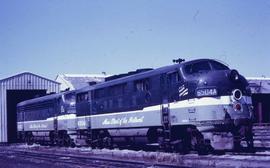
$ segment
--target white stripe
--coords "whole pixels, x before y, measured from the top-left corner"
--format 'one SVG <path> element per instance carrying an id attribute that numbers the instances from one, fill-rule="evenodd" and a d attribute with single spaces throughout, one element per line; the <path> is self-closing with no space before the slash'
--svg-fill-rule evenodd
<path id="1" fill-rule="evenodd" d="M 171 109 L 182 108 L 192 107 L 197 106 L 201 106 L 220 105 L 230 105 L 231 103 L 231 96 L 221 96 L 219 97 L 209 97 L 197 98 L 186 100 L 170 103 L 169 104 Z M 160 110 L 160 105 L 155 105 L 157 106 L 153 106 L 142 109 L 144 110 L 131 111 L 125 112 L 121 112 L 106 114 L 101 114 L 90 116 L 89 117 L 108 116 L 115 115 L 119 115 L 135 113 L 139 113 L 150 112 Z"/>
<path id="2" fill-rule="evenodd" d="M 186 89 L 178 95 L 182 96 L 185 95 L 187 92 L 188 94 L 188 89 Z"/>
<path id="3" fill-rule="evenodd" d="M 179 87 L 179 92 L 182 92 L 185 88 L 186 87 L 181 87 L 180 89 Z"/>
<path id="4" fill-rule="evenodd" d="M 171 103 L 170 108 L 174 109 L 175 108 L 184 108 L 198 106 L 202 106 L 219 105 L 228 105 L 232 104 L 231 96 L 221 96 L 217 97 L 208 97 L 196 98 L 180 101 L 175 103 Z M 249 98 L 244 98 L 247 99 Z M 246 103 L 248 103 L 247 101 Z"/>
<path id="5" fill-rule="evenodd" d="M 106 116 L 117 115 L 127 114 L 138 113 L 151 112 L 155 111 L 159 111 L 161 108 L 161 106 L 159 105 L 155 106 L 153 106 L 145 108 L 141 110 L 132 111 L 124 112 L 120 112 L 105 114 L 100 114 L 89 116 L 90 117 Z"/>
<path id="6" fill-rule="evenodd" d="M 184 91 L 184 90 L 188 88 L 183 87 L 185 88 L 180 89 L 179 92 L 180 93 Z"/>
<path id="7" fill-rule="evenodd" d="M 221 96 L 219 97 L 207 97 L 190 99 L 176 102 L 170 103 L 169 104 L 170 108 L 172 109 L 183 108 L 199 106 L 221 105 L 231 105 L 232 103 L 232 101 L 231 96 Z M 76 117 L 77 116 L 72 115 L 74 118 L 68 118 L 70 119 L 74 119 L 76 118 L 79 119 L 90 117 L 109 116 L 116 115 L 120 115 L 136 113 L 142 113 L 147 112 L 160 111 L 161 109 L 161 105 L 155 105 L 157 106 L 153 106 L 147 107 L 141 110 L 131 111 L 124 112 L 120 112 L 105 114 L 101 114 Z M 242 102 L 250 104 L 251 100 L 251 98 L 246 96 L 243 96 L 243 100 L 248 102 Z M 43 122 L 47 120 L 40 120 L 38 121 L 29 121 L 24 123 L 34 123 Z M 20 122 L 18 123 L 22 123 L 24 122 Z"/>
<path id="8" fill-rule="evenodd" d="M 181 96 L 184 96 L 188 94 L 188 91 L 182 94 L 184 95 Z"/>

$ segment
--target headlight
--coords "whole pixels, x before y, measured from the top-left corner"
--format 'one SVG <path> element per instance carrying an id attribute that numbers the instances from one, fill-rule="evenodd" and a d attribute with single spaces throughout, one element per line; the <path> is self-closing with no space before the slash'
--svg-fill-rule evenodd
<path id="1" fill-rule="evenodd" d="M 236 100 L 240 100 L 242 98 L 242 94 L 241 90 L 237 89 L 233 90 L 232 94 L 234 99 Z"/>
<path id="2" fill-rule="evenodd" d="M 240 103 L 236 103 L 234 106 L 234 109 L 237 111 L 241 111 L 242 109 L 242 107 Z"/>

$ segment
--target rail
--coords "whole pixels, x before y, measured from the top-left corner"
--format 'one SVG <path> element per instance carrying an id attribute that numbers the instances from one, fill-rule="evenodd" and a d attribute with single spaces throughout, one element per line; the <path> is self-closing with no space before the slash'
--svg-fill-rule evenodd
<path id="1" fill-rule="evenodd" d="M 259 126 L 270 126 L 270 123 L 253 123 L 253 126 L 256 126 L 254 127 Z"/>
<path id="2" fill-rule="evenodd" d="M 82 166 L 99 168 L 100 167 L 105 168 L 103 167 L 118 168 L 127 168 L 125 167 L 134 168 L 144 168 L 148 167 L 163 168 L 186 168 L 190 166 L 177 165 L 160 163 L 155 163 L 136 160 L 118 159 L 114 158 L 104 157 L 89 156 L 74 154 L 57 153 L 34 151 L 30 150 L 32 151 L 17 149 L 10 149 L 6 150 L 1 150 L 0 153 L 6 152 L 10 155 L 17 156 L 25 158 L 36 159 L 46 161 L 52 163 L 57 163 L 78 166 Z"/>

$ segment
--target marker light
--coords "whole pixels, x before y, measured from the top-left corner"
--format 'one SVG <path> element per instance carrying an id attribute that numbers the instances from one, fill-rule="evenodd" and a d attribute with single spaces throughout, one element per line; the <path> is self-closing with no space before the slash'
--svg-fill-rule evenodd
<path id="1" fill-rule="evenodd" d="M 234 110 L 241 111 L 242 108 L 240 103 L 236 103 L 238 104 L 235 104 L 234 108 L 236 109 Z"/>
<path id="2" fill-rule="evenodd" d="M 230 79 L 233 81 L 238 81 L 239 79 L 239 74 L 237 70 L 231 70 L 230 75 Z"/>

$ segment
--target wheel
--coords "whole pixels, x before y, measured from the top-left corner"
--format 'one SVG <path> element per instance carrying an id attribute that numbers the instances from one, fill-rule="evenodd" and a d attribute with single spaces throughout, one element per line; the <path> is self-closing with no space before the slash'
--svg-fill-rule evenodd
<path id="1" fill-rule="evenodd" d="M 184 141 L 179 141 L 178 143 L 174 144 L 174 147 L 173 145 L 175 152 L 182 154 L 188 154 L 190 151 L 189 145 L 184 143 Z"/>
<path id="2" fill-rule="evenodd" d="M 57 146 L 62 147 L 63 147 L 65 143 L 64 142 L 63 134 L 60 133 L 59 132 L 56 140 Z"/>
<path id="3" fill-rule="evenodd" d="M 112 142 L 112 138 L 110 137 L 104 137 L 103 140 L 103 145 L 101 145 L 105 148 L 112 149 L 113 143 Z"/>
<path id="4" fill-rule="evenodd" d="M 25 139 L 27 140 L 25 140 L 28 145 L 33 145 L 34 141 L 34 137 L 33 137 L 32 133 L 28 133 L 30 134 L 27 134 Z"/>
<path id="5" fill-rule="evenodd" d="M 63 139 L 65 148 L 66 147 L 68 147 L 72 145 L 72 140 L 68 134 L 64 134 Z M 75 145 L 75 144 L 74 143 L 74 145 Z"/>
<path id="6" fill-rule="evenodd" d="M 57 144 L 59 147 L 63 147 L 64 145 L 64 141 L 62 139 L 58 139 Z"/>
<path id="7" fill-rule="evenodd" d="M 56 142 L 56 138 L 54 137 L 56 137 L 54 132 L 50 132 L 49 137 L 49 141 L 50 139 L 49 144 L 49 145 L 54 146 Z"/>
<path id="8" fill-rule="evenodd" d="M 72 141 L 70 145 L 71 148 L 75 148 L 76 146 L 76 144 Z"/>
<path id="9" fill-rule="evenodd" d="M 205 155 L 209 154 L 208 151 L 207 146 L 203 144 L 199 144 L 201 145 L 197 145 L 197 149 L 198 155 Z"/>

